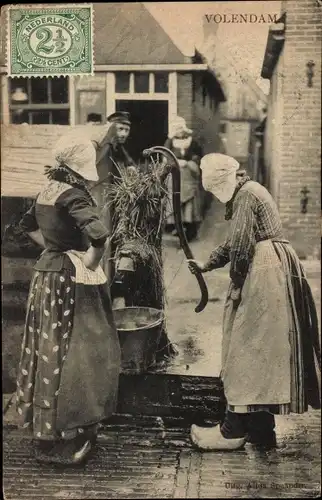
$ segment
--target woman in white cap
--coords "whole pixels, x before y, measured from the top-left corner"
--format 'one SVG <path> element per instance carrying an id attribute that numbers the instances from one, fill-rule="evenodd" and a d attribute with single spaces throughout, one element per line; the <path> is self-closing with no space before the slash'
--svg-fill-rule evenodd
<path id="1" fill-rule="evenodd" d="M 171 127 L 167 141 L 165 142 L 165 146 L 173 152 L 178 159 L 181 172 L 181 204 L 183 225 L 188 241 L 190 241 L 196 237 L 199 224 L 202 220 L 201 178 L 200 171 L 200 162 L 202 154 L 201 148 L 197 141 L 192 136 L 192 130 L 187 128 L 186 121 L 181 117 L 176 117 L 172 122 Z M 168 217 L 166 223 L 171 228 L 175 223 L 171 199 L 169 195 Z M 171 193 L 171 185 L 169 184 L 168 189 L 170 195 Z"/>
<path id="2" fill-rule="evenodd" d="M 313 408 L 320 408 L 319 380 L 320 366 L 320 350 L 316 311 L 310 288 L 300 261 L 291 245 L 284 237 L 276 204 L 270 194 L 263 186 L 246 176 L 237 181 L 238 162 L 229 156 L 218 154 L 209 154 L 202 158 L 201 163 L 204 187 L 213 193 L 221 202 L 226 203 L 226 219 L 231 219 L 231 227 L 227 241 L 215 249 L 206 263 L 199 263 L 193 259 L 187 262 L 192 273 L 198 270 L 204 273 L 224 266 L 230 262 L 230 283 L 224 311 L 222 349 L 222 369 L 221 373 L 227 405 L 225 420 L 221 425 L 209 428 L 204 428 L 193 425 L 191 429 L 191 439 L 200 449 L 231 450 L 243 447 L 247 440 L 257 445 L 276 446 L 274 414 L 302 413 L 308 410 L 308 404 Z"/>
<path id="3" fill-rule="evenodd" d="M 106 277 L 99 264 L 104 251 L 109 243 L 109 233 L 99 218 L 96 204 L 88 189 L 88 181 L 97 181 L 95 148 L 89 139 L 82 141 L 65 137 L 58 144 L 54 154 L 56 165 L 46 168 L 48 181 L 37 197 L 34 205 L 24 216 L 21 222 L 22 229 L 44 249 L 34 268 L 29 294 L 19 370 L 17 378 L 17 409 L 24 427 L 32 432 L 36 448 L 36 455 L 39 460 L 65 465 L 71 465 L 83 462 L 95 444 L 98 423 L 115 412 L 120 366 L 120 348 L 112 311 Z"/>

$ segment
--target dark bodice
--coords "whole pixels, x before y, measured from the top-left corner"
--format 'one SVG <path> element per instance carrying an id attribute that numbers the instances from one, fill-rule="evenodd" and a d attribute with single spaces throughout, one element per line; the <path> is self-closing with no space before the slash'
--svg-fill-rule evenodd
<path id="1" fill-rule="evenodd" d="M 97 246 L 103 246 L 108 236 L 108 231 L 100 220 L 97 208 L 87 194 L 80 189 L 55 181 L 51 181 L 38 196 L 35 203 L 22 219 L 20 225 L 25 232 L 31 232 L 40 229 L 45 241 L 46 247 L 35 266 L 34 269 L 60 271 L 66 262 L 66 256 L 64 252 L 71 250 L 86 251 L 90 245 Z"/>

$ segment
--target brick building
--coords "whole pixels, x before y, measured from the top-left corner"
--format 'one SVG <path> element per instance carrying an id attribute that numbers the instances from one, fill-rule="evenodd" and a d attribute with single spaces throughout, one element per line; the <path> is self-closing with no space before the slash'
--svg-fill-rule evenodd
<path id="1" fill-rule="evenodd" d="M 321 2 L 316 0 L 282 0 L 282 16 L 270 29 L 262 69 L 261 76 L 270 80 L 270 90 L 267 116 L 263 129 L 263 155 L 266 172 L 267 184 L 278 204 L 286 234 L 302 257 L 320 257 L 320 237 L 321 132 Z"/>

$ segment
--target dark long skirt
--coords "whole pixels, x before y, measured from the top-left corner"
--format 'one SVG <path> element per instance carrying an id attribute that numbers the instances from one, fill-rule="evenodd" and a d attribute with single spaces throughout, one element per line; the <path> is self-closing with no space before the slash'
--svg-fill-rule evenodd
<path id="1" fill-rule="evenodd" d="M 36 439 L 55 440 L 60 437 L 68 439 L 83 431 L 83 427 L 96 424 L 108 417 L 115 411 L 116 407 L 120 366 L 120 349 L 118 337 L 112 314 L 109 292 L 106 285 L 88 285 L 76 283 L 75 270 L 65 269 L 60 272 L 35 272 L 31 282 L 17 383 L 17 410 L 21 417 L 23 427 L 30 429 Z"/>
<path id="2" fill-rule="evenodd" d="M 321 409 L 321 403 L 320 387 L 321 379 L 321 352 L 317 313 L 311 289 L 306 277 L 304 269 L 295 251 L 289 243 L 274 242 L 274 247 L 281 262 L 287 279 L 288 295 L 290 304 L 291 322 L 292 327 L 290 331 L 291 337 L 290 341 L 293 348 L 291 354 L 292 374 L 291 401 L 292 402 L 290 410 L 296 413 L 301 413 L 307 410 L 309 405 L 315 409 Z"/>
<path id="3" fill-rule="evenodd" d="M 310 406 L 315 409 L 321 408 L 320 387 L 321 374 L 319 333 L 316 310 L 310 287 L 300 260 L 289 243 L 281 241 L 265 241 L 257 244 L 254 259 L 242 291 L 240 304 L 236 310 L 228 292 L 225 311 L 226 337 L 224 333 L 224 369 L 223 380 L 229 410 L 238 413 L 249 413 L 257 411 L 268 411 L 275 414 L 304 413 Z"/>

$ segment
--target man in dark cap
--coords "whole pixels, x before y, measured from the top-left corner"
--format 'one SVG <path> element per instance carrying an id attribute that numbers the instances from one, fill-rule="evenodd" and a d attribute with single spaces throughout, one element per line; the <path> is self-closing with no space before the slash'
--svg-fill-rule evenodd
<path id="1" fill-rule="evenodd" d="M 124 146 L 125 143 L 129 136 L 131 124 L 129 112 L 116 112 L 107 117 L 107 120 L 110 124 L 107 134 L 100 145 L 97 144 L 97 151 L 98 173 L 100 182 L 106 172 L 106 166 L 111 167 L 107 170 L 114 172 L 115 163 L 122 168 L 123 167 L 134 166 L 135 164 Z M 104 171 L 101 172 L 100 165 L 102 158 L 105 158 L 107 165 L 105 165 Z"/>
<path id="2" fill-rule="evenodd" d="M 131 122 L 129 112 L 115 112 L 106 118 L 110 125 L 104 138 L 101 142 L 92 141 L 96 149 L 96 161 L 99 180 L 93 188 L 93 193 L 100 205 L 105 204 L 104 195 L 104 188 L 110 183 L 113 176 L 118 175 L 118 171 L 117 167 L 121 169 L 131 166 L 135 166 L 135 162 L 131 157 L 124 146 L 130 132 Z"/>
<path id="3" fill-rule="evenodd" d="M 108 117 L 107 116 L 107 121 L 110 123 L 120 123 L 125 124 L 129 126 L 131 125 L 130 117 L 130 113 L 124 111 L 120 111 L 112 114 Z"/>
<path id="4" fill-rule="evenodd" d="M 110 124 L 107 133 L 101 142 L 92 141 L 97 151 L 96 159 L 97 169 L 99 179 L 92 189 L 93 194 L 97 201 L 102 211 L 102 218 L 112 234 L 113 230 L 113 219 L 115 225 L 114 211 L 112 206 L 107 203 L 106 195 L 109 185 L 113 180 L 114 176 L 119 176 L 119 170 L 130 167 L 135 167 L 135 163 L 127 151 L 124 145 L 130 133 L 131 122 L 129 112 L 116 112 L 107 117 L 107 120 Z M 115 269 L 113 263 L 113 259 L 116 249 L 113 242 L 110 251 L 110 255 L 106 255 L 106 262 L 103 262 L 103 267 L 106 273 L 110 276 L 115 275 Z M 111 291 L 114 296 L 118 295 L 119 284 L 117 279 L 114 279 Z"/>

